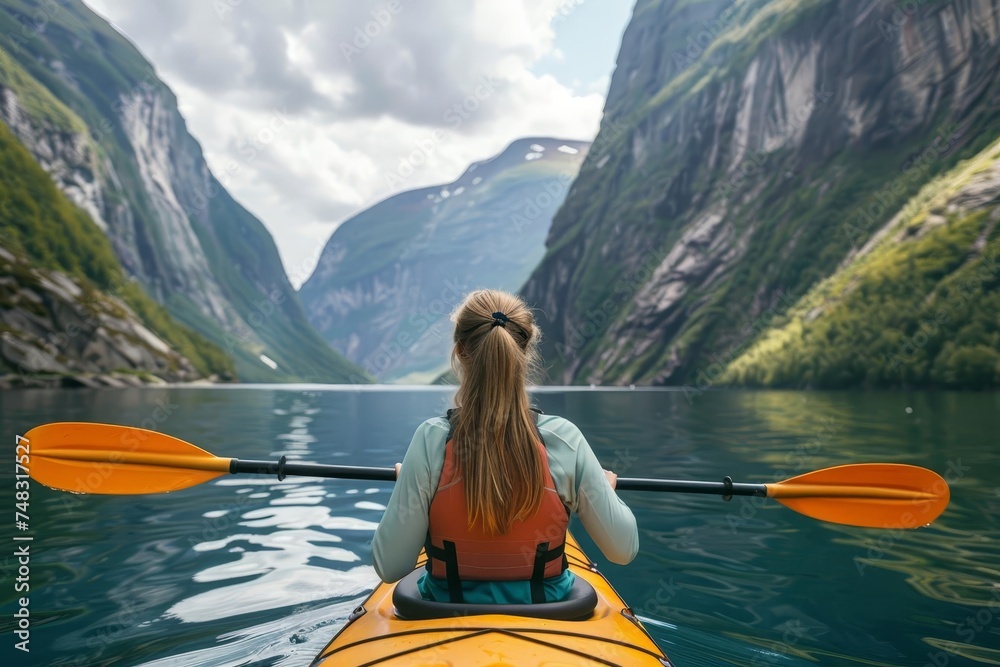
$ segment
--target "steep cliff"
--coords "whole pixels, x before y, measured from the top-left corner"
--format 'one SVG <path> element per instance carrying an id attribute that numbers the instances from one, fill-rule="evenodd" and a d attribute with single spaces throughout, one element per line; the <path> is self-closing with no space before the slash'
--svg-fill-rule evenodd
<path id="1" fill-rule="evenodd" d="M 553 217 L 588 151 L 589 143 L 543 138 L 515 140 L 502 154 L 472 165 L 453 183 L 400 193 L 352 217 L 336 230 L 324 249 L 315 272 L 299 291 L 311 321 L 335 348 L 380 380 L 430 381 L 447 367 L 451 344 L 449 314 L 467 292 L 480 286 L 517 291 L 544 253 L 545 237 Z"/>
<path id="2" fill-rule="evenodd" d="M 156 76 L 152 67 L 126 39 L 77 0 L 59 3 L 10 0 L 0 8 L 0 31 L 9 37 L 3 44 L 8 53 L 0 57 L 1 116 L 69 198 L 87 211 L 106 233 L 122 266 L 178 319 L 223 347 L 235 359 L 237 372 L 244 381 L 344 381 L 364 375 L 329 348 L 309 323 L 285 274 L 274 243 L 260 222 L 231 198 L 206 165 L 199 144 L 189 135 L 173 94 Z M 30 94 L 32 80 L 82 120 L 84 128 L 59 125 L 59 108 Z"/>
<path id="3" fill-rule="evenodd" d="M 0 372 L 0 386 L 62 383 L 122 386 L 145 380 L 188 381 L 212 375 L 232 379 L 232 362 L 221 349 L 176 323 L 134 283 L 126 279 L 107 239 L 84 211 L 72 204 L 55 186 L 48 175 L 4 125 L 0 123 Z M 98 374 L 92 382 L 80 374 Z"/>
<path id="4" fill-rule="evenodd" d="M 600 155 L 593 149 L 549 233 L 546 255 L 521 292 L 543 311 L 547 341 L 543 349 L 553 382 L 696 383 L 712 368 L 716 377 L 770 326 L 782 326 L 788 309 L 856 252 L 930 180 L 983 149 L 999 134 L 1000 40 L 996 0 L 888 4 L 880 0 L 783 0 L 707 1 L 639 0 L 624 36 L 597 143 L 609 146 Z"/>

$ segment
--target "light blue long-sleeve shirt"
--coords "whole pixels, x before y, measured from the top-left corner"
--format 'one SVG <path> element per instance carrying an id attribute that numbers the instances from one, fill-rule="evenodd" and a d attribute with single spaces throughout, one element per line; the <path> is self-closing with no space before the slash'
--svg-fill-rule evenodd
<path id="1" fill-rule="evenodd" d="M 558 416 L 538 415 L 538 427 L 544 442 L 551 474 L 562 502 L 581 519 L 582 524 L 604 555 L 613 563 L 628 564 L 638 552 L 638 532 L 634 515 L 611 487 L 595 454 L 579 429 L 570 421 Z M 372 542 L 374 568 L 384 582 L 395 582 L 411 572 L 427 537 L 429 509 L 437 488 L 444 461 L 449 422 L 443 416 L 424 421 L 416 430 L 403 460 L 400 474 Z"/>

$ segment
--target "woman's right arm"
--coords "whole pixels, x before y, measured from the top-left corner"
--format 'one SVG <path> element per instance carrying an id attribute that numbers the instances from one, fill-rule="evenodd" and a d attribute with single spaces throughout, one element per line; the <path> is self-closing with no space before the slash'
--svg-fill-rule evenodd
<path id="1" fill-rule="evenodd" d="M 385 512 L 376 530 L 372 543 L 373 565 L 381 579 L 386 582 L 398 581 L 412 570 L 427 537 L 429 507 L 435 493 L 443 460 L 443 449 L 439 443 L 447 436 L 447 429 L 429 419 L 418 427 L 407 450 Z"/>

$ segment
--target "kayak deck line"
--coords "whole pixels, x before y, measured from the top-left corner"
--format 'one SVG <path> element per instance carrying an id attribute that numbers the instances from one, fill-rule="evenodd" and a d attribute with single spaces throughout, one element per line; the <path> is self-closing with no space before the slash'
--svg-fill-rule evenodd
<path id="1" fill-rule="evenodd" d="M 577 663 L 584 658 L 590 664 L 612 667 L 671 667 L 671 663 L 629 608 L 579 546 L 572 534 L 568 534 L 566 544 L 567 563 L 572 571 L 596 590 L 598 601 L 593 613 L 583 619 L 571 621 L 508 615 L 502 613 L 458 616 L 420 620 L 405 620 L 396 615 L 392 597 L 396 584 L 381 583 L 349 617 L 347 623 L 311 663 L 311 667 L 330 667 L 348 664 L 359 667 L 439 667 L 444 664 L 477 667 L 521 666 Z M 427 563 L 422 553 L 414 568 L 418 570 Z"/>
<path id="2" fill-rule="evenodd" d="M 448 638 L 429 644 L 412 648 L 365 663 L 357 667 L 369 667 L 384 661 L 399 658 L 423 650 L 478 637 L 494 634 L 535 643 L 547 647 L 552 648 L 612 667 L 620 667 L 621 663 L 612 661 L 581 651 L 542 640 L 530 635 L 535 634 L 543 634 L 591 640 L 596 640 L 622 648 L 637 651 L 661 660 L 658 664 L 665 665 L 671 664 L 662 662 L 662 654 L 624 641 L 559 630 L 531 628 L 498 628 L 485 626 L 463 628 L 466 634 Z M 314 660 L 314 664 L 327 659 L 340 650 L 346 650 L 370 642 L 388 640 L 410 635 L 439 633 L 444 631 L 434 628 L 419 628 L 361 640 L 354 643 L 333 649 L 328 653 L 323 653 Z"/>

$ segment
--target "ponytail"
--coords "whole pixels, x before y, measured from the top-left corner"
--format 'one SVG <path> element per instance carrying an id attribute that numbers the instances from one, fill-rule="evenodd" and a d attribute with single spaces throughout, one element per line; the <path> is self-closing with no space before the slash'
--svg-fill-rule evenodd
<path id="1" fill-rule="evenodd" d="M 531 312 L 519 297 L 500 291 L 480 290 L 469 294 L 452 316 L 455 326 L 452 366 L 459 380 L 453 429 L 456 464 L 464 481 L 470 526 L 480 520 L 488 534 L 503 535 L 515 520 L 526 520 L 540 508 L 546 484 L 534 416 L 531 410 L 526 385 L 537 364 L 536 330 Z"/>

